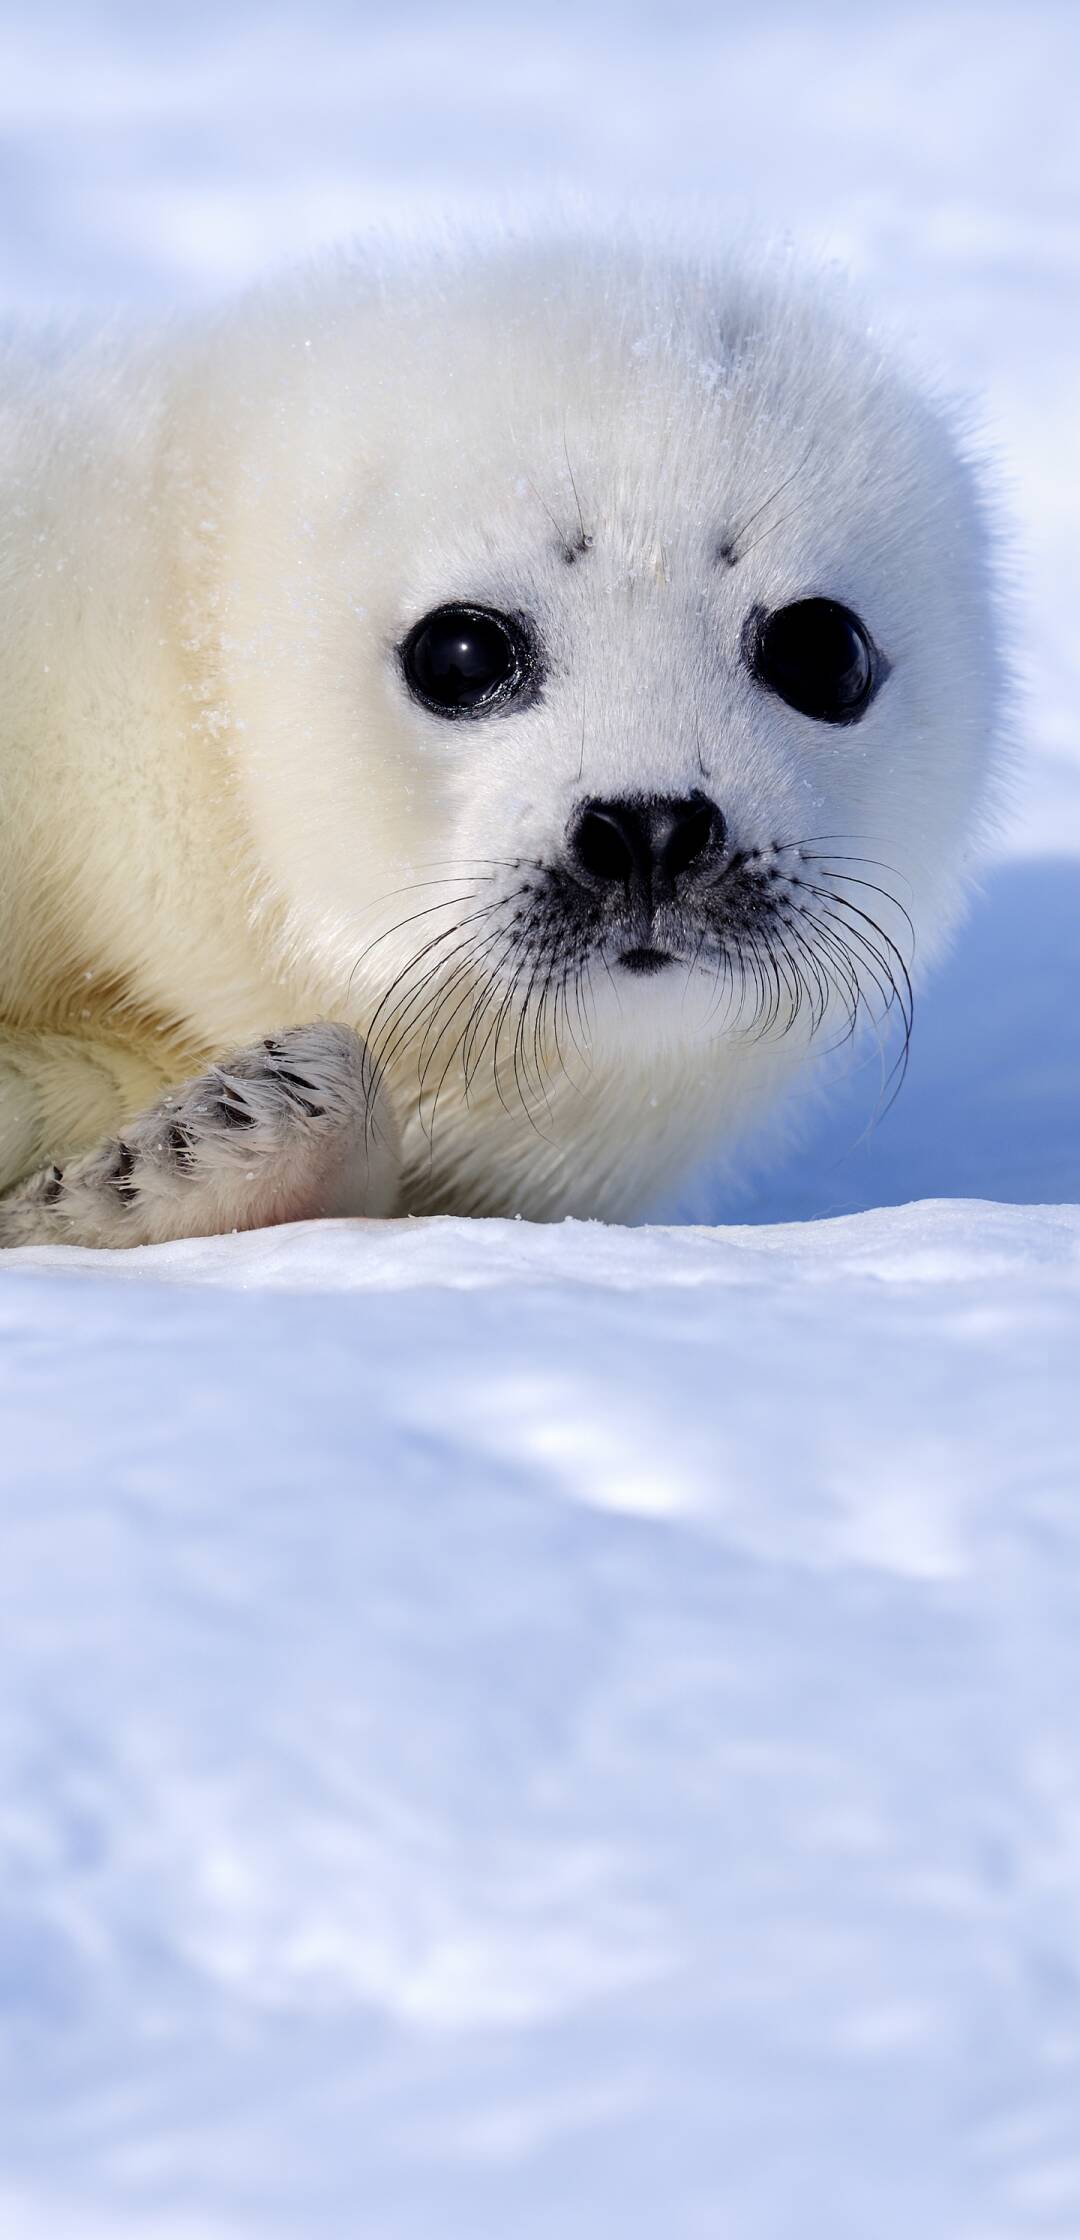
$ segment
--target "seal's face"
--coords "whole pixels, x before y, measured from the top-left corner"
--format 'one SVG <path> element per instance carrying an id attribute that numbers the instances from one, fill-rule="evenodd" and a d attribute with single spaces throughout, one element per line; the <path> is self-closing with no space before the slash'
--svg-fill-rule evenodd
<path id="1" fill-rule="evenodd" d="M 819 892 L 805 867 L 822 859 L 797 841 L 733 842 L 724 810 L 705 788 L 705 763 L 686 795 L 634 792 L 577 801 L 555 852 L 511 867 L 519 874 L 490 946 L 501 945 L 510 976 L 530 975 L 538 1003 L 549 998 L 555 1012 L 572 981 L 576 998 L 600 964 L 610 976 L 652 977 L 674 967 L 728 981 L 728 993 L 744 1009 L 756 974 L 768 970 L 770 1025 L 827 1007 L 829 988 L 852 1008 L 857 993 L 859 953 L 875 935 L 888 992 L 908 1021 L 906 968 L 885 928 L 862 913 L 865 935 L 840 878 L 829 890 L 830 921 L 815 906 Z M 451 723 L 484 723 L 537 702 L 544 690 L 546 665 L 542 626 L 534 616 L 450 603 L 420 618 L 399 648 L 405 687 L 423 709 Z M 747 613 L 742 635 L 742 660 L 756 686 L 817 723 L 850 726 L 863 719 L 889 669 L 862 619 L 838 601 L 813 597 Z M 566 558 L 585 557 L 593 542 L 585 530 Z"/>
<path id="2" fill-rule="evenodd" d="M 807 290 L 585 255 L 578 261 L 495 260 L 432 306 L 413 296 L 337 324 L 291 375 L 300 399 L 265 416 L 263 451 L 249 465 L 260 560 L 237 570 L 253 654 L 243 681 L 252 809 L 296 945 L 319 961 L 327 1007 L 347 1008 L 459 1174 L 478 1128 L 488 1166 L 520 1118 L 572 1129 L 566 1083 L 587 1106 L 594 1078 L 646 1111 L 693 1103 L 698 1134 L 745 1117 L 803 1053 L 872 1018 L 910 1029 L 911 965 L 934 948 L 956 908 L 988 759 L 993 684 L 981 546 L 966 474 L 934 413 Z M 501 1205 L 506 1194 L 477 1184 L 474 1202 Z"/>

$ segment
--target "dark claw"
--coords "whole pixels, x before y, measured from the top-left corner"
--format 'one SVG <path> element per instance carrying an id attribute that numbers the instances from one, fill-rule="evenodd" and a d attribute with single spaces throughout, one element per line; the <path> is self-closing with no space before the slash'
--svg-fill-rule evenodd
<path id="1" fill-rule="evenodd" d="M 291 1101 L 297 1105 L 311 1118 L 324 1116 L 325 1108 L 311 1101 L 311 1084 L 292 1073 L 280 1068 L 275 1070 L 274 1078 L 285 1086 L 290 1094 Z"/>
<path id="2" fill-rule="evenodd" d="M 112 1172 L 109 1178 L 112 1188 L 125 1204 L 131 1205 L 138 1196 L 137 1184 L 132 1179 L 136 1163 L 135 1155 L 130 1147 L 121 1142 L 118 1146 Z"/>
<path id="3" fill-rule="evenodd" d="M 234 1129 L 247 1129 L 256 1125 L 255 1117 L 241 1101 L 231 1092 L 226 1091 L 219 1100 L 218 1109 L 220 1117 L 226 1127 Z"/>
<path id="4" fill-rule="evenodd" d="M 63 1194 L 63 1170 L 54 1164 L 42 1189 L 42 1202 L 49 1205 L 55 1205 Z"/>
<path id="5" fill-rule="evenodd" d="M 179 1122 L 172 1122 L 166 1132 L 166 1142 L 176 1164 L 182 1171 L 190 1171 L 194 1165 L 193 1152 L 196 1139 L 192 1132 Z"/>

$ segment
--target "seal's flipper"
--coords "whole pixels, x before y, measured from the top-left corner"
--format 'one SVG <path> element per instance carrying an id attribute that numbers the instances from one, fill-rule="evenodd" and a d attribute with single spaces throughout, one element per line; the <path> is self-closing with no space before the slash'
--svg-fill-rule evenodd
<path id="1" fill-rule="evenodd" d="M 171 1093 L 115 1136 L 65 1168 L 49 1165 L 0 1201 L 0 1246 L 51 1241 L 103 1247 L 131 1246 L 328 1216 L 389 1214 L 396 1205 L 399 1168 L 397 1130 L 386 1095 L 372 1071 L 362 1040 L 346 1026 L 322 1023 L 284 1031 L 224 1060 Z"/>

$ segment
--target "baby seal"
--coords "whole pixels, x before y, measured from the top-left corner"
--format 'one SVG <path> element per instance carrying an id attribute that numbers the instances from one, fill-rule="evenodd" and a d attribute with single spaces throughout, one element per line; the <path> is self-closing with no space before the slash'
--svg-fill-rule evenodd
<path id="1" fill-rule="evenodd" d="M 125 1245 L 334 1212 L 634 1216 L 705 1152 L 736 1144 L 820 1052 L 867 1026 L 893 1062 L 911 1027 L 911 973 L 934 956 L 962 904 L 993 766 L 998 676 L 979 495 L 948 421 L 818 274 L 573 241 L 497 248 L 381 270 L 348 260 L 252 298 L 192 332 L 7 354 L 0 366 L 3 682 L 0 717 L 0 1239 Z"/>

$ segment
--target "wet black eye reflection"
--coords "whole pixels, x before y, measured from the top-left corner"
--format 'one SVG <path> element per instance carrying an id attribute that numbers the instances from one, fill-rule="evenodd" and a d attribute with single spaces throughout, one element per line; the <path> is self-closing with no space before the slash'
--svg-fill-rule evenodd
<path id="1" fill-rule="evenodd" d="M 413 696 L 434 713 L 453 718 L 483 716 L 503 707 L 535 679 L 537 663 L 532 638 L 523 619 L 476 605 L 444 605 L 421 618 L 408 633 L 399 651 L 404 678 Z"/>
<path id="2" fill-rule="evenodd" d="M 841 724 L 856 722 L 869 704 L 881 674 L 880 660 L 868 631 L 857 615 L 841 603 L 823 597 L 800 600 L 771 613 L 755 608 L 744 627 L 744 651 L 753 676 L 797 711 L 819 721 Z"/>

